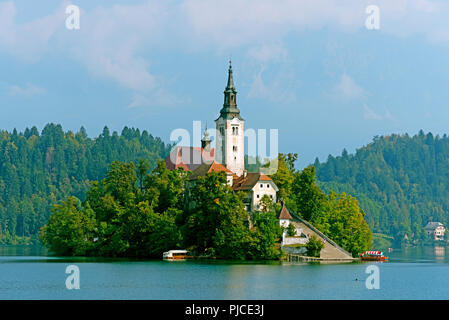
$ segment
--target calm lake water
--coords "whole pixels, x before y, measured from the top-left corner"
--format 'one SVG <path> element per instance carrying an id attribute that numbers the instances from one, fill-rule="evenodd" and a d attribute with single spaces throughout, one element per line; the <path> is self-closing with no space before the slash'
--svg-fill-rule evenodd
<path id="1" fill-rule="evenodd" d="M 0 299 L 249 299 L 449 299 L 449 248 L 433 247 L 398 249 L 389 254 L 390 263 L 376 263 L 380 272 L 380 289 L 367 290 L 365 280 L 369 275 L 364 271 L 371 263 L 330 264 L 326 265 L 282 263 L 198 262 L 133 261 L 125 260 L 85 259 L 71 259 L 48 256 L 44 248 L 32 247 L 0 247 Z M 80 290 L 67 290 L 65 283 L 68 276 L 65 272 L 68 265 L 77 265 L 80 271 Z"/>

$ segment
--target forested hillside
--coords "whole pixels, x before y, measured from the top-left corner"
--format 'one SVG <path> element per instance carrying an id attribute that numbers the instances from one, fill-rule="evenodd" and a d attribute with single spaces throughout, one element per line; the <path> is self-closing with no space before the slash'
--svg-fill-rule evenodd
<path id="1" fill-rule="evenodd" d="M 421 130 L 418 134 L 412 137 L 406 134 L 375 137 L 372 143 L 357 150 L 355 154 L 348 154 L 345 149 L 341 156 L 335 157 L 329 156 L 325 163 L 319 163 L 318 158 L 315 162 L 318 179 L 323 190 L 329 191 L 344 192 L 356 196 L 366 214 L 365 218 L 374 232 L 386 234 L 394 237 L 395 241 L 402 241 L 406 233 L 410 240 L 425 240 L 424 227 L 428 221 L 439 221 L 448 226 L 449 222 L 449 139 L 446 135 L 442 137 L 434 136 L 430 133 L 426 134 Z"/>
<path id="2" fill-rule="evenodd" d="M 147 159 L 152 167 L 156 165 L 156 160 L 169 154 L 170 146 L 163 143 L 159 138 L 155 138 L 146 131 L 141 132 L 137 129 L 124 128 L 120 135 L 116 132 L 110 133 L 106 126 L 103 131 L 96 139 L 89 138 L 83 127 L 76 134 L 70 131 L 64 132 L 60 125 L 48 124 L 40 133 L 36 127 L 26 129 L 24 133 L 0 131 L 0 243 L 12 243 L 37 238 L 39 230 L 48 220 L 51 206 L 60 200 L 66 199 L 70 194 L 83 199 L 89 187 L 89 180 L 100 180 L 104 178 L 110 164 L 114 161 L 135 162 L 139 159 Z"/>

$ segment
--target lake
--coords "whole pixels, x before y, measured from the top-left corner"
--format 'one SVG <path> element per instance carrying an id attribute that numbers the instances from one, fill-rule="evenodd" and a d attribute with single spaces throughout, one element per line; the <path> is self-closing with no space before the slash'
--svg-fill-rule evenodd
<path id="1" fill-rule="evenodd" d="M 371 263 L 328 264 L 322 265 L 273 262 L 268 263 L 209 261 L 168 262 L 164 261 L 133 261 L 121 259 L 64 258 L 48 256 L 46 250 L 40 247 L 0 247 L 0 299 L 202 299 L 449 299 L 449 250 L 444 247 L 430 247 L 398 249 L 388 255 L 391 261 L 387 263 L 373 263 L 379 267 L 380 289 L 366 289 L 365 279 L 370 275 L 364 272 Z M 65 283 L 68 276 L 65 272 L 68 265 L 76 265 L 80 272 L 80 290 L 68 290 Z"/>

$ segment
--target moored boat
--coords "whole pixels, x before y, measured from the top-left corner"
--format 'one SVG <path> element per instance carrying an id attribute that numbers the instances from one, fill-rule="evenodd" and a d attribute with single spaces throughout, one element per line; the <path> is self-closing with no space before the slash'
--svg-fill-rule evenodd
<path id="1" fill-rule="evenodd" d="M 193 257 L 188 250 L 170 250 L 168 251 L 163 253 L 163 259 L 166 260 L 181 260 L 192 259 Z"/>
<path id="2" fill-rule="evenodd" d="M 364 253 L 360 254 L 360 257 L 362 261 L 384 261 L 388 260 L 388 256 L 387 258 L 382 251 L 365 251 Z"/>

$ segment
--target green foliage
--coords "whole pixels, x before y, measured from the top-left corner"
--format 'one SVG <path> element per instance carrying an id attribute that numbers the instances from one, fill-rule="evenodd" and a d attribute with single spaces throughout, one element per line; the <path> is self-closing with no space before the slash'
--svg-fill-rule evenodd
<path id="1" fill-rule="evenodd" d="M 298 172 L 294 167 L 294 161 L 287 161 L 288 157 L 280 155 L 280 165 L 283 169 L 281 175 L 274 175 L 273 179 L 277 185 L 279 179 L 280 179 L 284 189 L 287 205 L 308 221 L 343 248 L 356 256 L 361 252 L 370 248 L 372 237 L 371 232 L 367 223 L 364 219 L 364 213 L 359 207 L 358 202 L 354 197 L 348 196 L 344 193 L 338 195 L 331 191 L 327 196 L 319 187 L 316 182 L 316 174 L 314 166 L 310 166 Z M 284 177 L 290 177 L 288 180 Z"/>
<path id="2" fill-rule="evenodd" d="M 290 153 L 287 155 L 280 153 L 277 159 L 277 163 L 278 167 L 276 173 L 271 176 L 271 177 L 276 184 L 279 189 L 279 198 L 280 198 L 287 203 L 289 203 L 289 199 L 292 193 L 291 187 L 295 176 L 294 163 L 298 156 L 296 153 L 292 154 Z"/>
<path id="3" fill-rule="evenodd" d="M 48 225 L 42 227 L 42 242 L 52 251 L 59 255 L 86 255 L 93 246 L 93 240 L 95 228 L 95 223 L 94 212 L 87 204 L 84 208 L 80 208 L 79 200 L 73 197 L 69 197 L 68 199 L 60 204 L 56 204 L 53 208 Z"/>
<path id="4" fill-rule="evenodd" d="M 216 172 L 208 174 L 186 184 L 189 175 L 181 169 L 169 171 L 163 161 L 159 161 L 151 174 L 146 173 L 146 164 L 140 162 L 136 169 L 134 164 L 115 161 L 111 165 L 104 180 L 92 183 L 84 202 L 77 204 L 72 197 L 61 205 L 55 205 L 48 223 L 42 230 L 41 236 L 44 243 L 50 250 L 60 255 L 90 255 L 119 257 L 160 258 L 164 251 L 184 247 L 188 247 L 198 254 L 210 254 L 223 259 L 275 259 L 281 255 L 279 245 L 282 231 L 276 218 L 273 206 L 266 205 L 266 212 L 254 215 L 252 222 L 243 204 L 244 193 L 236 193 L 227 185 L 225 173 Z M 190 196 L 191 207 L 184 205 L 186 191 Z"/>
<path id="5" fill-rule="evenodd" d="M 147 163 L 138 166 L 142 172 L 147 168 L 154 168 L 157 159 L 168 155 L 170 146 L 163 143 L 159 138 L 155 138 L 145 131 L 141 132 L 137 129 L 124 128 L 120 135 L 116 132 L 110 133 L 106 126 L 101 135 L 93 139 L 88 137 L 83 127 L 76 134 L 70 131 L 64 132 L 60 125 L 47 124 L 41 133 L 35 127 L 28 129 L 23 133 L 0 131 L 0 242 L 16 243 L 23 239 L 37 239 L 41 227 L 47 222 L 54 204 L 71 196 L 84 200 L 90 187 L 89 181 L 95 181 L 105 178 L 109 164 L 114 161 L 135 161 L 145 158 Z"/>
<path id="6" fill-rule="evenodd" d="M 160 197 L 161 190 L 157 188 L 161 185 L 172 185 L 177 182 L 182 188 L 185 178 L 182 170 L 175 170 L 169 174 L 163 161 L 159 161 L 156 167 L 151 175 L 147 174 L 139 180 L 146 182 L 142 190 L 136 187 L 139 171 L 135 169 L 133 163 L 121 163 L 115 162 L 111 164 L 111 168 L 101 185 L 94 186 L 87 195 L 87 201 L 94 203 L 98 221 L 101 226 L 98 243 L 98 254 L 104 256 L 158 257 L 164 251 L 179 248 L 181 243 L 181 234 L 174 220 L 181 214 L 177 208 L 167 208 L 163 211 L 157 211 L 164 206 L 159 203 L 161 199 L 170 203 L 180 202 L 178 193 L 171 193 L 169 197 Z M 147 181 L 156 181 L 155 185 L 149 185 Z"/>
<path id="7" fill-rule="evenodd" d="M 324 246 L 323 242 L 320 239 L 314 235 L 312 235 L 309 239 L 308 243 L 306 244 L 307 254 L 308 256 L 315 257 L 320 257 L 320 253 L 322 249 Z"/>
<path id="8" fill-rule="evenodd" d="M 218 258 L 237 259 L 245 259 L 248 255 L 250 239 L 249 220 L 248 214 L 245 210 L 243 201 L 244 193 L 235 193 L 227 184 L 224 172 L 213 172 L 199 178 L 191 185 L 191 196 L 190 200 L 193 205 L 187 212 L 186 224 L 183 226 L 184 238 L 186 245 L 193 248 L 198 252 L 210 252 L 215 254 Z"/>
<path id="9" fill-rule="evenodd" d="M 253 259 L 272 259 L 281 257 L 280 245 L 280 241 L 282 237 L 283 228 L 279 225 L 279 221 L 276 217 L 276 213 L 273 209 L 267 212 L 255 212 L 253 218 L 253 227 L 251 230 L 251 235 L 252 239 L 250 247 L 249 253 Z"/>
<path id="10" fill-rule="evenodd" d="M 410 241 L 421 241 L 425 240 L 424 226 L 430 221 L 437 221 L 449 225 L 449 182 L 448 178 L 449 172 L 449 138 L 445 135 L 441 137 L 420 131 L 418 135 L 412 137 L 406 134 L 375 137 L 372 143 L 357 150 L 355 154 L 349 155 L 345 153 L 338 157 L 329 156 L 325 163 L 316 162 L 317 174 L 321 187 L 327 192 L 331 190 L 348 193 L 357 197 L 363 210 L 367 214 L 365 218 L 374 232 L 388 235 L 394 237 L 394 242 L 398 245 L 406 233 Z"/>
<path id="11" fill-rule="evenodd" d="M 315 183 L 316 177 L 315 167 L 310 166 L 299 172 L 296 173 L 292 185 L 292 196 L 295 200 L 298 211 L 305 220 L 312 221 L 316 220 L 323 214 L 322 210 L 326 199 L 325 195 Z"/>
<path id="12" fill-rule="evenodd" d="M 328 207 L 318 216 L 312 222 L 317 228 L 342 247 L 356 256 L 370 247 L 372 239 L 372 235 L 368 225 L 364 219 L 364 214 L 361 210 L 356 199 L 349 195 L 343 193 L 338 196 L 332 191 L 328 198 Z"/>
<path id="13" fill-rule="evenodd" d="M 296 236 L 296 229 L 292 223 L 290 223 L 286 229 L 287 236 L 294 237 L 292 236 Z"/>

